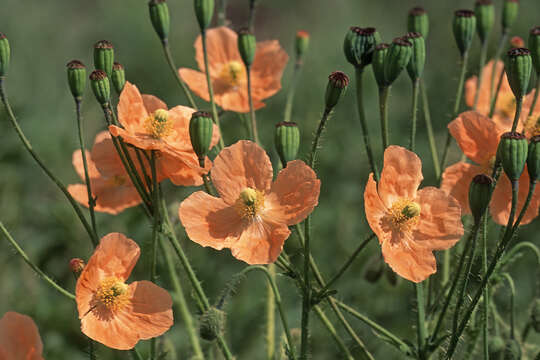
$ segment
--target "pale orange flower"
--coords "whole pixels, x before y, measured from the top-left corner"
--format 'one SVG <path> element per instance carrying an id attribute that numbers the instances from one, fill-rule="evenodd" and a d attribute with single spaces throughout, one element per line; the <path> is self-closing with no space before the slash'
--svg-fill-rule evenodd
<path id="1" fill-rule="evenodd" d="M 159 336 L 166 332 L 173 325 L 172 301 L 168 292 L 150 281 L 137 281 L 130 284 L 125 283 L 140 256 L 140 248 L 134 241 L 119 233 L 111 233 L 103 237 L 81 274 L 76 285 L 76 300 L 82 331 L 86 336 L 111 348 L 122 350 L 127 350 L 133 348 L 139 340 L 148 339 Z"/>
<path id="2" fill-rule="evenodd" d="M 461 114 L 447 126 L 463 152 L 473 163 L 459 162 L 446 168 L 442 176 L 441 189 L 456 198 L 461 205 L 464 214 L 470 214 L 471 212 L 468 202 L 469 187 L 473 177 L 481 173 L 491 176 L 495 160 L 499 138 L 506 130 L 485 116 L 474 111 L 468 111 Z M 507 225 L 511 206 L 511 183 L 505 175 L 501 174 L 494 191 L 490 205 L 490 213 L 495 222 L 502 225 Z M 530 223 L 538 215 L 540 203 L 540 191 L 537 189 L 521 223 L 523 225 Z M 529 176 L 526 168 L 519 179 L 518 212 L 523 206 L 529 189 Z"/>
<path id="3" fill-rule="evenodd" d="M 436 272 L 436 260 L 433 254 L 433 250 L 442 250 L 450 248 L 460 239 L 464 232 L 461 220 L 461 210 L 458 201 L 435 187 L 427 187 L 417 190 L 423 179 L 420 158 L 414 153 L 398 146 L 389 146 L 384 153 L 384 164 L 379 183 L 375 182 L 371 173 L 364 194 L 364 202 L 367 221 L 379 240 L 385 260 L 398 275 L 413 282 L 421 282 Z"/>
<path id="4" fill-rule="evenodd" d="M 216 104 L 226 110 L 242 113 L 249 112 L 246 69 L 239 54 L 236 33 L 227 27 L 218 27 L 207 31 L 207 45 L 210 75 Z M 281 89 L 281 77 L 289 57 L 276 40 L 257 42 L 254 61 L 251 66 L 252 86 L 252 96 L 255 110 L 265 106 L 262 100 L 270 97 Z M 206 101 L 210 100 L 206 79 L 201 36 L 195 41 L 196 59 L 200 71 L 184 68 L 179 69 L 180 76 L 195 93 Z"/>
<path id="5" fill-rule="evenodd" d="M 211 161 L 207 159 L 205 169 L 201 168 L 197 157 L 192 148 L 189 133 L 189 124 L 191 116 L 196 110 L 183 106 L 177 106 L 168 110 L 166 104 L 152 95 L 141 95 L 136 86 L 127 81 L 120 97 L 118 108 L 118 120 L 123 127 L 112 125 L 108 128 L 113 136 L 120 136 L 125 142 L 145 150 L 158 150 L 157 166 L 160 172 L 170 179 L 174 184 L 188 186 L 202 184 L 201 175 L 207 173 L 211 166 Z M 217 144 L 220 135 L 218 129 L 214 125 L 211 147 Z"/>
<path id="6" fill-rule="evenodd" d="M 291 234 L 288 226 L 299 223 L 309 215 L 317 204 L 320 188 L 320 181 L 313 170 L 300 160 L 295 160 L 288 163 L 286 168 L 280 171 L 275 182 L 272 182 L 273 172 L 271 162 L 264 150 L 255 143 L 248 141 L 240 141 L 235 144 L 222 150 L 215 160 L 211 175 L 212 181 L 221 197 L 217 198 L 201 191 L 194 193 L 181 203 L 179 210 L 179 217 L 190 239 L 203 246 L 217 249 L 230 248 L 233 256 L 249 264 L 265 264 L 274 262 L 282 250 L 284 242 Z"/>
<path id="7" fill-rule="evenodd" d="M 6 312 L 0 320 L 0 360 L 43 360 L 42 353 L 43 347 L 37 326 L 32 319 L 28 316 L 13 312 Z"/>

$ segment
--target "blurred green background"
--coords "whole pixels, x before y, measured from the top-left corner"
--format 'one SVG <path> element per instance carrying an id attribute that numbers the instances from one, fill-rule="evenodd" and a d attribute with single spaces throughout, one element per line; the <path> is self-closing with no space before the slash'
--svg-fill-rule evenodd
<path id="1" fill-rule="evenodd" d="M 80 182 L 71 165 L 72 152 L 77 148 L 74 105 L 66 83 L 65 64 L 72 59 L 80 59 L 91 68 L 92 44 L 105 38 L 115 45 L 116 59 L 125 66 L 128 80 L 136 84 L 142 92 L 154 94 L 171 106 L 185 103 L 185 99 L 166 65 L 158 39 L 150 25 L 146 0 L 49 1 L 3 0 L 0 15 L 0 30 L 11 40 L 12 62 L 7 82 L 10 100 L 22 127 L 35 148 L 51 169 L 66 183 Z M 294 35 L 299 28 L 311 33 L 311 45 L 300 79 L 293 114 L 303 133 L 301 155 L 305 156 L 322 111 L 322 101 L 328 74 L 339 69 L 353 76 L 353 70 L 343 57 L 341 40 L 350 25 L 375 26 L 386 43 L 406 33 L 406 12 L 415 5 L 426 7 L 431 21 L 425 77 L 438 144 L 442 150 L 457 84 L 458 54 L 451 32 L 453 10 L 474 7 L 474 0 L 445 1 L 281 0 L 260 0 L 256 20 L 256 35 L 259 40 L 278 39 L 291 57 L 283 78 L 283 90 L 266 101 L 267 106 L 257 114 L 262 140 L 275 162 L 277 157 L 273 148 L 273 126 L 282 119 L 285 97 L 292 73 Z M 0 113 L 0 218 L 36 263 L 62 285 L 74 292 L 75 280 L 67 267 L 72 257 L 88 258 L 92 251 L 87 236 L 65 199 L 27 154 L 10 126 L 3 109 Z M 369 173 L 354 101 L 353 85 L 329 122 L 317 168 L 322 184 L 319 206 L 314 213 L 313 253 L 324 274 L 331 276 L 369 231 L 363 211 L 363 189 Z M 33 316 L 40 330 L 46 359 L 86 359 L 87 340 L 80 332 L 76 307 L 38 279 L 5 241 L 0 246 L 0 314 L 12 310 Z M 414 287 L 406 280 L 393 287 L 384 278 L 376 284 L 367 283 L 363 277 L 366 262 L 381 251 L 373 241 L 337 285 L 338 297 L 401 336 L 414 341 Z M 253 274 L 238 287 L 238 293 L 228 304 L 227 338 L 237 359 L 262 359 L 265 353 L 264 328 L 265 284 L 261 275 Z M 193 244 L 184 238 L 184 245 L 210 298 L 215 301 L 226 282 L 246 265 L 233 258 L 228 250 L 219 252 Z M 193 43 L 198 33 L 191 0 L 170 0 L 171 25 L 170 44 L 178 67 L 195 67 Z M 389 111 L 391 143 L 403 145 L 407 144 L 412 84 L 404 72 L 393 87 Z M 529 302 L 538 292 L 538 264 L 527 254 L 511 268 L 518 287 L 516 303 L 519 330 L 527 319 Z M 121 231 L 141 244 L 150 237 L 151 228 L 139 209 L 130 209 L 117 217 L 98 214 L 100 234 Z M 365 87 L 368 120 L 377 159 L 381 161 L 377 91 L 372 72 L 368 69 Z M 314 359 L 338 359 L 343 357 L 315 315 L 311 340 Z M 351 317 L 351 322 L 376 359 L 398 359 L 403 356 L 378 339 L 367 327 Z M 540 23 L 540 3 L 536 0 L 521 0 L 519 18 L 511 33 L 526 38 L 531 27 Z M 88 87 L 83 106 L 87 143 L 92 143 L 94 135 L 105 126 L 101 112 Z M 279 284 L 291 326 L 300 327 L 300 294 L 290 280 L 279 277 Z M 435 185 L 423 119 L 420 114 L 417 151 L 424 161 L 424 185 Z M 178 351 L 178 359 L 190 358 L 189 345 L 182 323 L 179 319 L 167 335 Z M 245 26 L 249 0 L 229 0 L 227 14 L 234 28 Z M 235 114 L 225 114 L 222 121 L 226 143 L 232 143 L 245 133 Z M 167 182 L 165 190 L 172 214 L 176 214 L 179 202 L 195 189 L 176 188 Z M 520 238 L 539 243 L 537 220 L 520 232 Z M 497 17 L 490 50 L 491 57 L 500 35 L 500 0 L 496 0 Z M 129 358 L 98 345 L 98 359 Z M 477 73 L 479 42 L 476 37 L 468 73 Z M 508 293 L 498 297 L 499 310 L 508 318 Z M 144 261 L 140 261 L 132 279 L 143 278 Z M 453 144 L 449 164 L 457 161 L 461 155 Z M 353 343 L 336 321 L 336 327 L 348 345 Z M 292 236 L 286 244 L 293 253 L 297 242 Z M 168 278 L 164 275 L 159 280 L 164 287 L 170 288 Z M 190 285 L 182 274 L 186 290 Z M 530 337 L 540 343 L 540 336 Z"/>

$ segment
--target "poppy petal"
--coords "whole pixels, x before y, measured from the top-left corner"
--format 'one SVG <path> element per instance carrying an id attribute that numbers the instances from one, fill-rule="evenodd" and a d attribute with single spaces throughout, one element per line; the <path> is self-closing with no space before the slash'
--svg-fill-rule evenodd
<path id="1" fill-rule="evenodd" d="M 126 82 L 119 99 L 117 110 L 118 110 L 118 120 L 123 127 L 130 131 L 141 127 L 148 116 L 148 113 L 145 108 L 143 99 L 137 87 L 129 82 Z"/>
<path id="2" fill-rule="evenodd" d="M 11 360 L 43 360 L 42 353 L 43 347 L 39 332 L 37 327 L 33 320 L 28 316 L 14 312 L 6 312 L 0 320 L 0 359 Z"/>
<path id="3" fill-rule="evenodd" d="M 187 68 L 179 68 L 179 74 L 182 79 L 196 95 L 206 101 L 210 101 L 209 95 L 206 77 L 204 73 L 194 70 Z"/>
<path id="4" fill-rule="evenodd" d="M 146 110 L 148 114 L 152 114 L 153 113 L 157 110 L 159 109 L 168 110 L 168 108 L 166 104 L 161 100 L 153 95 L 143 94 L 142 97 L 143 103 Z"/>
<path id="5" fill-rule="evenodd" d="M 277 40 L 270 40 L 257 43 L 256 50 L 256 54 L 252 65 L 253 87 L 253 98 L 257 100 L 263 100 L 277 93 L 281 88 L 281 78 L 289 58 L 287 54 L 280 45 Z"/>
<path id="6" fill-rule="evenodd" d="M 216 77 L 219 73 L 222 65 L 232 61 L 242 62 L 238 49 L 237 38 L 237 33 L 225 26 L 222 26 L 206 30 L 207 51 L 210 74 L 212 77 Z M 199 69 L 203 72 L 205 72 L 204 59 L 204 55 L 202 47 L 202 39 L 200 35 L 196 39 L 194 46 L 196 51 L 196 59 Z"/>
<path id="7" fill-rule="evenodd" d="M 386 238 L 387 240 L 388 235 L 381 225 L 383 219 L 387 213 L 387 209 L 377 193 L 377 185 L 373 178 L 373 174 L 371 173 L 365 188 L 364 195 L 364 205 L 366 217 L 369 225 L 372 230 L 377 236 L 381 244 Z"/>
<path id="8" fill-rule="evenodd" d="M 472 179 L 477 175 L 483 173 L 483 168 L 476 165 L 463 162 L 459 162 L 446 168 L 442 176 L 441 190 L 450 195 L 458 201 L 461 207 L 463 214 L 470 214 L 471 212 L 469 205 L 469 189 Z"/>
<path id="9" fill-rule="evenodd" d="M 424 280 L 436 272 L 437 268 L 436 264 L 436 260 L 431 250 L 419 246 L 410 241 L 402 241 L 398 242 L 386 241 L 382 245 L 382 251 L 385 261 L 392 269 L 392 270 L 405 279 L 418 283 Z"/>

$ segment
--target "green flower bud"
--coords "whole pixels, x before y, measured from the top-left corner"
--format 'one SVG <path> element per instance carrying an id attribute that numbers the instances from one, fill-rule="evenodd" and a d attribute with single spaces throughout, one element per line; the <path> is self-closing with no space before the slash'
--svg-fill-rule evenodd
<path id="1" fill-rule="evenodd" d="M 528 148 L 527 167 L 528 173 L 531 181 L 540 181 L 540 134 L 531 138 L 529 144 Z"/>
<path id="2" fill-rule="evenodd" d="M 307 51 L 309 46 L 310 36 L 308 32 L 302 30 L 297 32 L 295 42 L 295 51 L 296 57 L 297 59 L 301 59 Z"/>
<path id="3" fill-rule="evenodd" d="M 475 12 L 468 10 L 457 10 L 455 14 L 453 21 L 453 31 L 455 40 L 462 56 L 468 51 L 471 46 L 474 36 L 476 29 L 476 21 Z"/>
<path id="4" fill-rule="evenodd" d="M 190 121 L 189 128 L 190 137 L 192 146 L 195 153 L 198 157 L 200 166 L 204 168 L 205 166 L 205 159 L 210 149 L 213 133 L 213 123 L 211 114 L 203 111 L 198 111 L 193 113 Z"/>
<path id="5" fill-rule="evenodd" d="M 90 78 L 91 87 L 95 96 L 97 101 L 103 106 L 109 104 L 110 98 L 110 86 L 109 81 L 107 75 L 104 71 L 100 70 L 96 70 L 91 73 Z"/>
<path id="6" fill-rule="evenodd" d="M 429 18 L 427 13 L 425 9 L 421 7 L 413 7 L 409 12 L 408 17 L 407 28 L 409 32 L 414 32 L 422 34 L 423 38 L 427 38 L 429 30 Z"/>
<path id="7" fill-rule="evenodd" d="M 508 51 L 505 61 L 505 69 L 510 86 L 516 98 L 521 98 L 525 96 L 528 90 L 532 67 L 532 60 L 529 49 L 524 48 L 515 48 Z"/>
<path id="8" fill-rule="evenodd" d="M 540 298 L 537 298 L 532 305 L 531 314 L 531 324 L 536 333 L 540 333 Z"/>
<path id="9" fill-rule="evenodd" d="M 86 86 L 86 70 L 85 66 L 81 61 L 77 60 L 71 60 L 67 65 L 67 75 L 68 83 L 71 92 L 74 98 L 78 101 L 82 101 L 82 96 Z"/>
<path id="10" fill-rule="evenodd" d="M 387 86 L 384 73 L 384 67 L 385 59 L 389 51 L 389 45 L 385 43 L 381 43 L 376 46 L 373 55 L 372 64 L 373 72 L 379 88 L 383 88 L 383 87 Z"/>
<path id="11" fill-rule="evenodd" d="M 216 339 L 218 335 L 223 333 L 226 318 L 226 314 L 221 310 L 214 307 L 211 307 L 201 315 L 200 320 L 199 331 L 201 338 L 208 341 L 212 341 Z"/>
<path id="12" fill-rule="evenodd" d="M 363 276 L 366 281 L 370 283 L 377 283 L 383 274 L 385 267 L 384 263 L 379 254 L 370 257 L 365 266 L 363 272 Z"/>
<path id="13" fill-rule="evenodd" d="M 492 29 L 494 24 L 495 14 L 495 9 L 493 4 L 491 0 L 478 0 L 475 4 L 475 12 L 477 20 L 477 31 L 479 36 L 482 43 L 486 42 Z"/>
<path id="14" fill-rule="evenodd" d="M 491 199 L 492 192 L 493 186 L 493 179 L 485 174 L 480 174 L 475 176 L 471 182 L 469 189 L 469 204 L 474 220 L 477 225 L 485 212 L 488 206 Z"/>
<path id="15" fill-rule="evenodd" d="M 10 47 L 9 42 L 7 38 L 4 34 L 0 33 L 0 77 L 2 77 L 6 76 L 8 70 L 10 59 Z"/>
<path id="16" fill-rule="evenodd" d="M 391 84 L 395 81 L 402 71 L 408 64 L 411 58 L 412 54 L 412 42 L 408 41 L 406 37 L 402 37 L 398 38 L 395 38 L 389 48 L 387 56 L 385 57 L 384 66 L 384 74 L 385 80 L 389 86 Z"/>
<path id="17" fill-rule="evenodd" d="M 246 28 L 239 30 L 237 39 L 238 47 L 241 57 L 246 67 L 250 67 L 255 57 L 256 49 L 256 40 L 254 35 Z"/>
<path id="18" fill-rule="evenodd" d="M 540 26 L 535 26 L 537 27 L 532 28 L 529 35 L 528 47 L 531 52 L 532 59 L 534 68 L 538 77 L 540 77 Z"/>
<path id="19" fill-rule="evenodd" d="M 497 151 L 497 156 L 500 160 L 504 171 L 511 182 L 515 182 L 519 180 L 526 164 L 528 152 L 528 143 L 526 138 L 523 134 L 516 132 L 505 132 L 501 137 Z"/>
<path id="20" fill-rule="evenodd" d="M 519 0 L 504 0 L 503 10 L 502 21 L 503 32 L 508 32 L 514 23 L 517 17 L 519 8 Z"/>
<path id="21" fill-rule="evenodd" d="M 503 338 L 499 336 L 492 336 L 489 341 L 489 346 L 488 344 L 489 352 L 489 357 L 490 359 L 499 360 L 501 359 L 504 353 L 505 347 L 506 346 L 505 342 Z"/>
<path id="22" fill-rule="evenodd" d="M 518 341 L 514 339 L 509 339 L 506 344 L 506 347 L 505 347 L 503 359 L 506 360 L 517 360 L 521 359 L 522 355 L 522 352 L 521 347 Z"/>
<path id="23" fill-rule="evenodd" d="M 168 6 L 165 0 L 150 0 L 148 4 L 149 8 L 149 13 L 152 24 L 154 29 L 162 41 L 166 41 L 167 40 L 170 27 L 170 19 Z"/>
<path id="24" fill-rule="evenodd" d="M 376 44 L 378 35 L 375 28 L 368 27 L 370 28 L 351 27 L 347 33 L 344 42 L 344 51 L 347 61 L 356 67 L 363 67 L 371 64 L 373 51 Z"/>
<path id="25" fill-rule="evenodd" d="M 114 61 L 114 49 L 112 43 L 106 40 L 101 40 L 94 45 L 94 65 L 97 70 L 101 70 L 105 71 L 108 77 L 112 76 L 112 69 Z"/>
<path id="26" fill-rule="evenodd" d="M 292 122 L 280 122 L 276 124 L 275 137 L 275 143 L 276 149 L 283 165 L 285 167 L 288 162 L 296 159 L 298 151 L 300 144 L 300 132 L 298 127 L 296 123 Z"/>
<path id="27" fill-rule="evenodd" d="M 411 79 L 414 81 L 421 77 L 423 73 L 425 62 L 426 57 L 426 53 L 425 42 L 423 37 L 420 33 L 414 32 L 408 32 L 407 37 L 408 41 L 412 43 L 413 47 L 412 48 L 411 58 L 407 66 L 407 71 Z"/>
<path id="28" fill-rule="evenodd" d="M 214 0 L 194 0 L 194 6 L 195 12 L 201 31 L 202 32 L 206 30 L 210 24 L 214 13 Z"/>
<path id="29" fill-rule="evenodd" d="M 349 83 L 349 79 L 346 74 L 340 71 L 335 71 L 329 75 L 329 79 L 325 95 L 325 102 L 326 110 L 330 110 L 334 108 L 337 104 L 340 98 L 344 93 Z"/>
<path id="30" fill-rule="evenodd" d="M 112 74 L 112 82 L 115 89 L 115 90 L 119 96 L 120 95 L 124 87 L 126 81 L 125 76 L 125 72 L 124 68 L 120 63 L 116 62 L 114 62 Z"/>

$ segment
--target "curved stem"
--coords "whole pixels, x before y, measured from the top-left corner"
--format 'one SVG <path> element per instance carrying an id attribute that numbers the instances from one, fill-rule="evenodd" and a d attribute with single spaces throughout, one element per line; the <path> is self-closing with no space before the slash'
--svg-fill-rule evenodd
<path id="1" fill-rule="evenodd" d="M 516 109 L 512 127 L 511 131 L 514 132 L 516 131 L 517 126 L 519 122 L 520 116 L 522 111 L 523 101 L 523 96 L 519 96 L 521 97 L 516 98 Z"/>
<path id="2" fill-rule="evenodd" d="M 388 115 L 387 111 L 388 105 L 388 101 L 390 90 L 390 86 L 386 86 L 382 87 L 379 87 L 379 107 L 381 127 L 381 136 L 382 140 L 383 154 L 389 144 L 388 123 Z"/>
<path id="3" fill-rule="evenodd" d="M 162 45 L 166 61 L 174 76 L 177 82 L 181 88 L 189 103 L 192 108 L 197 109 L 197 106 L 191 93 L 189 89 L 185 83 L 180 76 L 177 69 L 173 59 L 167 39 L 162 40 Z"/>
<path id="4" fill-rule="evenodd" d="M 482 42 L 479 66 L 479 74 L 478 74 L 476 90 L 473 105 L 473 110 L 476 110 L 479 98 L 480 89 L 483 79 L 483 75 L 484 71 L 483 71 L 487 55 L 487 53 L 489 41 L 485 40 L 486 41 Z"/>
<path id="5" fill-rule="evenodd" d="M 297 59 L 294 68 L 291 83 L 287 95 L 285 108 L 284 113 L 284 122 L 290 122 L 291 120 L 293 104 L 296 90 L 299 79 L 300 71 L 303 64 L 302 59 Z"/>
<path id="6" fill-rule="evenodd" d="M 343 341 L 330 321 L 326 316 L 320 307 L 317 304 L 314 308 L 315 312 L 321 321 L 330 333 L 333 338 L 344 353 L 347 360 L 354 360 L 354 358 Z"/>
<path id="7" fill-rule="evenodd" d="M 515 288 L 514 282 L 511 276 L 507 273 L 503 273 L 502 275 L 507 281 L 510 288 L 510 337 L 511 339 L 515 339 L 515 324 L 514 315 L 515 311 L 514 310 Z"/>
<path id="8" fill-rule="evenodd" d="M 252 84 L 251 69 L 248 65 L 246 68 L 247 72 L 247 84 L 248 98 L 250 110 L 250 115 L 252 135 L 253 140 L 258 144 L 260 144 L 256 119 L 255 109 L 253 104 L 252 93 Z"/>
<path id="9" fill-rule="evenodd" d="M 410 139 L 409 146 L 409 150 L 415 152 L 415 142 L 417 122 L 417 109 L 418 105 L 419 85 L 419 80 L 417 79 L 413 81 L 412 89 L 413 87 L 412 107 L 411 124 Z"/>
<path id="10" fill-rule="evenodd" d="M 418 352 L 418 358 L 421 360 L 427 359 L 426 350 L 426 345 L 427 333 L 425 321 L 425 301 L 424 296 L 423 283 L 421 282 L 419 283 L 415 283 L 416 296 L 417 304 L 417 330 Z"/>
<path id="11" fill-rule="evenodd" d="M 439 178 L 441 173 L 439 160 L 435 138 L 431 121 L 431 117 L 429 108 L 429 104 L 426 89 L 423 80 L 424 79 L 420 79 L 420 90 L 422 97 L 422 101 L 423 111 L 426 127 L 430 149 L 432 159 L 436 178 Z"/>

